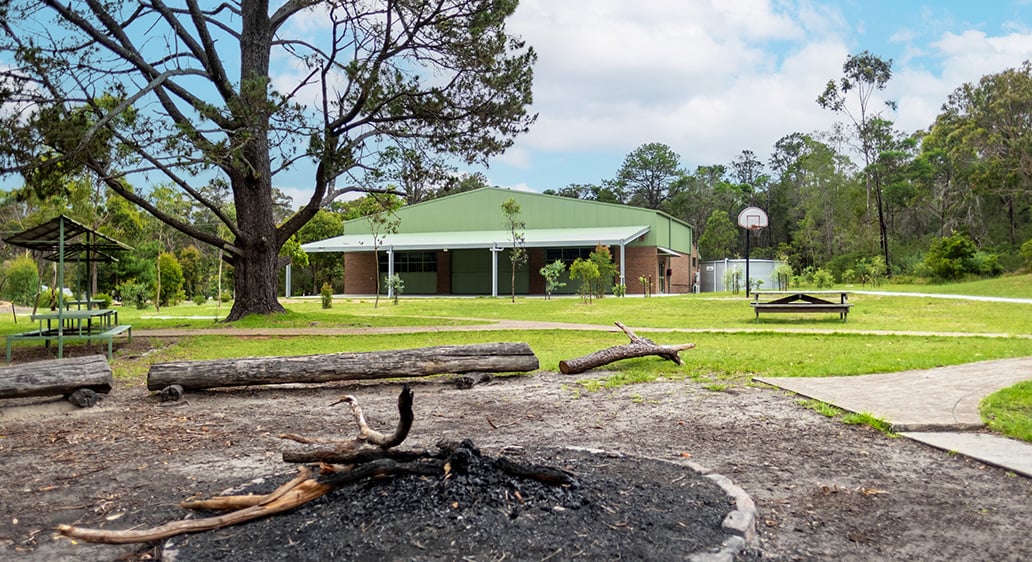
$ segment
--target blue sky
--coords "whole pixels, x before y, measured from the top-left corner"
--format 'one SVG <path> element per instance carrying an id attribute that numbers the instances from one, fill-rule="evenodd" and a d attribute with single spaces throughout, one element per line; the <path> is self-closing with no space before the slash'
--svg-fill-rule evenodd
<path id="1" fill-rule="evenodd" d="M 829 79 L 838 79 L 846 56 L 866 50 L 893 62 L 893 75 L 883 98 L 897 101 L 898 111 L 887 115 L 899 129 L 909 132 L 930 127 L 947 96 L 960 85 L 1032 60 L 1032 0 L 522 0 L 507 28 L 533 46 L 538 54 L 532 111 L 539 115 L 537 123 L 504 154 L 492 159 L 488 168 L 462 168 L 462 172 L 485 172 L 491 185 L 538 192 L 577 183 L 598 183 L 614 177 L 626 154 L 650 141 L 665 143 L 681 156 L 682 165 L 691 172 L 699 165 L 728 164 L 744 150 L 751 150 L 765 163 L 775 142 L 786 134 L 828 131 L 839 117 L 819 108 L 815 101 Z M 312 170 L 299 169 L 279 179 L 277 186 L 300 203 L 311 195 Z M 317 15 L 299 21 L 297 31 L 316 34 L 323 23 Z M 0 179 L 0 190 L 20 184 L 20 177 Z M 295 77 L 288 71 L 272 80 L 288 83 Z"/>
<path id="2" fill-rule="evenodd" d="M 494 158 L 485 171 L 492 185 L 535 191 L 559 188 L 574 183 L 596 183 L 614 177 L 626 154 L 642 144 L 656 141 L 669 144 L 689 171 L 700 165 L 727 164 L 747 148 L 765 162 L 774 143 L 787 133 L 827 131 L 838 118 L 814 102 L 828 80 L 839 78 L 846 56 L 866 50 L 893 61 L 893 76 L 883 96 L 898 103 L 896 114 L 887 114 L 902 131 L 913 131 L 929 127 L 949 94 L 959 86 L 1032 59 L 1032 0 L 639 0 L 523 0 L 508 27 L 538 50 L 533 111 L 540 115 L 536 124 L 507 154 Z"/>

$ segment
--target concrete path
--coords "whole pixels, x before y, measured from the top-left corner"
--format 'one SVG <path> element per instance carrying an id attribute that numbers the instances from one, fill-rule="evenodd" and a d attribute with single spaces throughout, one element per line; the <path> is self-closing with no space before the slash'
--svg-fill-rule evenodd
<path id="1" fill-rule="evenodd" d="M 841 377 L 806 378 L 802 377 L 757 377 L 756 381 L 762 382 L 857 413 L 869 413 L 890 423 L 895 431 L 906 437 L 949 451 L 955 452 L 1032 477 L 1032 444 L 976 431 L 984 427 L 978 411 L 979 400 L 995 391 L 1032 379 L 1032 358 L 1015 358 L 896 373 Z"/>

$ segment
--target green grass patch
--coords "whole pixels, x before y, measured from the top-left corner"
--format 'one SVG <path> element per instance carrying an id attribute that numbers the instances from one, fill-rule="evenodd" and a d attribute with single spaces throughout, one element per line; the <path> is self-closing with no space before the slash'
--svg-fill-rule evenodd
<path id="1" fill-rule="evenodd" d="M 885 331 L 982 333 L 1022 335 L 1032 334 L 1032 304 L 970 301 L 934 297 L 855 294 L 850 299 L 854 306 L 846 323 L 840 321 L 837 314 L 768 314 L 757 322 L 745 294 L 710 293 L 649 298 L 629 297 L 607 297 L 586 305 L 578 298 L 520 297 L 514 304 L 503 298 L 404 298 L 396 305 L 384 301 L 375 309 L 371 299 L 338 298 L 331 309 L 322 309 L 318 299 L 284 299 L 287 314 L 249 317 L 230 324 L 242 328 L 293 328 L 316 327 L 362 328 L 367 327 L 469 325 L 501 320 L 568 322 L 607 326 L 618 320 L 629 326 L 692 330 L 782 330 Z M 119 307 L 119 321 L 140 330 L 151 328 L 209 328 L 227 325 L 217 321 L 228 315 L 231 305 L 209 302 L 199 306 L 189 302 L 156 310 Z M 924 286 L 884 286 L 885 290 L 910 289 L 914 291 L 1032 297 L 1032 276 L 1024 275 L 963 284 Z M 16 325 L 11 314 L 0 315 L 0 335 L 31 329 L 27 315 L 22 315 Z"/>
<path id="2" fill-rule="evenodd" d="M 1026 274 L 1014 274 L 991 279 L 977 280 L 953 283 L 891 284 L 882 285 L 872 290 L 900 292 L 915 292 L 937 294 L 951 294 L 1016 298 L 1027 298 L 1032 299 L 1032 275 Z"/>
<path id="3" fill-rule="evenodd" d="M 898 437 L 891 429 L 891 424 L 879 418 L 868 412 L 864 412 L 856 413 L 850 412 L 843 414 L 842 419 L 843 423 L 850 425 L 862 425 L 867 426 L 880 432 L 889 437 Z"/>
<path id="4" fill-rule="evenodd" d="M 814 399 L 797 400 L 797 403 L 806 408 L 814 411 L 829 418 L 835 418 L 843 414 L 844 411 L 828 403 Z"/>
<path id="5" fill-rule="evenodd" d="M 234 337 L 226 335 L 198 335 L 181 339 L 139 358 L 116 358 L 113 364 L 116 377 L 141 383 L 150 364 L 170 360 L 313 354 L 347 351 L 373 351 L 445 345 L 505 341 L 526 341 L 538 356 L 542 369 L 556 370 L 559 361 L 628 342 L 623 333 L 602 331 L 618 320 L 660 344 L 696 343 L 697 348 L 682 352 L 684 367 L 653 357 L 625 360 L 606 366 L 604 375 L 569 381 L 570 392 L 593 391 L 660 380 L 689 380 L 716 391 L 747 383 L 757 376 L 834 376 L 892 372 L 1032 355 L 1032 304 L 971 301 L 924 296 L 852 295 L 853 310 L 844 324 L 836 315 L 764 315 L 758 323 L 745 296 L 720 293 L 644 298 L 605 298 L 586 305 L 578 298 L 521 297 L 513 304 L 506 298 L 402 298 L 397 306 L 383 299 L 376 309 L 370 299 L 337 298 L 330 309 L 322 309 L 319 299 L 285 299 L 286 314 L 249 317 L 230 324 L 219 322 L 230 310 L 229 303 L 182 304 L 157 311 L 119 307 L 119 323 L 133 325 L 135 338 L 148 329 L 189 329 L 230 327 L 247 329 L 332 328 L 344 329 L 425 326 L 469 326 L 503 320 L 566 322 L 599 326 L 599 331 L 564 330 L 431 332 L 410 334 L 308 335 L 301 337 Z M 993 280 L 947 285 L 882 286 L 882 290 L 1032 298 L 1032 275 L 1016 275 Z M 1028 387 L 1020 385 L 1016 394 L 988 400 L 983 414 L 992 428 L 1029 440 L 1029 429 L 1008 429 L 1029 421 Z M 0 335 L 33 329 L 27 316 L 0 315 Z"/>
<path id="6" fill-rule="evenodd" d="M 927 368 L 968 362 L 978 359 L 993 359 L 1032 355 L 1032 340 L 1016 338 L 959 338 L 841 334 L 717 333 L 638 332 L 661 344 L 695 342 L 697 348 L 682 352 L 683 367 L 656 357 L 628 359 L 611 364 L 604 369 L 609 375 L 572 381 L 588 391 L 660 380 L 694 380 L 709 384 L 747 384 L 754 376 L 810 376 L 853 375 Z M 172 360 L 259 356 L 303 355 L 349 351 L 373 351 L 503 341 L 528 343 L 538 357 L 542 369 L 557 370 L 559 361 L 587 354 L 606 346 L 623 344 L 626 338 L 620 333 L 586 331 L 524 330 L 515 331 L 432 332 L 428 333 L 285 337 L 276 336 L 239 338 L 230 336 L 204 335 L 183 338 L 176 344 L 139 358 L 115 360 L 116 374 L 123 370 L 130 377 L 145 373 L 150 363 Z"/>
<path id="7" fill-rule="evenodd" d="M 980 412 L 983 420 L 989 428 L 1014 438 L 1032 442 L 1032 381 L 1025 381 L 1013 386 L 1000 390 L 980 401 Z"/>

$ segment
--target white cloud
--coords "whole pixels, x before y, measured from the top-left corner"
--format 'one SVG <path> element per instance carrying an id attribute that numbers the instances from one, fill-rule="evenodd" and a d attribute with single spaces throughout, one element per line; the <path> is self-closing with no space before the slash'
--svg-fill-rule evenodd
<path id="1" fill-rule="evenodd" d="M 983 31 L 969 30 L 958 34 L 948 32 L 931 45 L 944 61 L 942 74 L 944 78 L 954 81 L 956 86 L 977 80 L 984 75 L 998 72 L 1019 66 L 1024 61 L 1032 58 L 1032 33 L 1013 33 L 1002 36 L 989 36 Z"/>
<path id="2" fill-rule="evenodd" d="M 669 143 L 687 161 L 704 164 L 725 162 L 745 148 L 763 154 L 782 136 L 798 130 L 808 132 L 831 121 L 814 101 L 828 79 L 837 76 L 848 51 L 842 42 L 833 38 L 843 25 L 836 13 L 816 10 L 807 2 L 801 2 L 798 13 L 777 12 L 771 4 L 740 1 L 708 4 L 697 2 L 648 2 L 640 5 L 609 0 L 582 4 L 523 1 L 509 28 L 537 49 L 540 61 L 535 70 L 535 111 L 540 112 L 538 123 L 518 142 L 521 153 L 542 150 L 553 152 L 603 150 L 626 152 L 648 141 Z"/>

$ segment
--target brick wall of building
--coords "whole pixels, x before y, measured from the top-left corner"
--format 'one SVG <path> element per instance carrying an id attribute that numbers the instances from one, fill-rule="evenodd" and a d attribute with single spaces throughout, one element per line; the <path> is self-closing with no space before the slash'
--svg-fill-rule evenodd
<path id="1" fill-rule="evenodd" d="M 373 252 L 361 252 L 344 254 L 345 278 L 344 292 L 348 294 L 367 294 L 371 295 L 376 293 L 376 276 L 377 272 L 376 263 Z"/>

